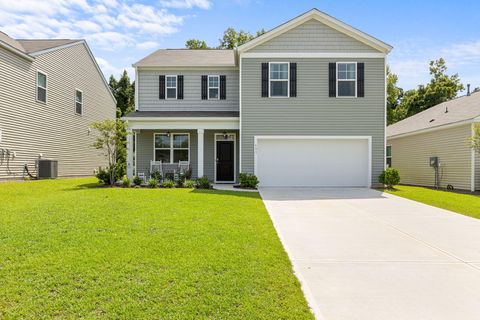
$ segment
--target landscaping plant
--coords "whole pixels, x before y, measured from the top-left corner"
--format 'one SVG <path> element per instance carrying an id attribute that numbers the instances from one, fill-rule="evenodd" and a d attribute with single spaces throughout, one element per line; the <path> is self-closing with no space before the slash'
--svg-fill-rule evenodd
<path id="1" fill-rule="evenodd" d="M 400 175 L 398 170 L 394 168 L 387 168 L 387 169 L 383 171 L 379 177 L 379 182 L 383 184 L 389 189 L 393 189 L 394 186 L 399 184 L 400 182 Z"/>
<path id="2" fill-rule="evenodd" d="M 183 181 L 182 186 L 184 188 L 194 188 L 195 186 L 195 181 L 194 181 L 190 179 L 187 179 Z"/>
<path id="3" fill-rule="evenodd" d="M 163 180 L 162 179 L 162 175 L 159 170 L 155 170 L 151 172 L 150 173 L 150 177 L 155 179 L 159 181 Z"/>
<path id="4" fill-rule="evenodd" d="M 156 188 L 158 186 L 159 182 L 158 180 L 154 178 L 150 178 L 148 181 L 148 187 L 152 188 Z"/>
<path id="5" fill-rule="evenodd" d="M 123 176 L 122 181 L 122 186 L 126 188 L 130 187 L 131 185 L 131 181 L 127 176 Z"/>
<path id="6" fill-rule="evenodd" d="M 143 181 L 142 178 L 141 178 L 137 176 L 136 175 L 133 179 L 133 183 L 135 186 L 139 186 L 141 185 Z"/>
<path id="7" fill-rule="evenodd" d="M 175 186 L 175 182 L 173 180 L 169 179 L 165 179 L 162 184 L 163 187 L 166 188 L 174 188 Z"/>
<path id="8" fill-rule="evenodd" d="M 202 177 L 197 179 L 196 182 L 196 187 L 200 189 L 211 189 L 212 187 L 210 180 L 205 176 Z"/>
<path id="9" fill-rule="evenodd" d="M 259 183 L 259 181 L 257 177 L 253 174 L 249 173 L 240 173 L 239 178 L 240 182 L 240 186 L 244 188 L 256 189 Z"/>

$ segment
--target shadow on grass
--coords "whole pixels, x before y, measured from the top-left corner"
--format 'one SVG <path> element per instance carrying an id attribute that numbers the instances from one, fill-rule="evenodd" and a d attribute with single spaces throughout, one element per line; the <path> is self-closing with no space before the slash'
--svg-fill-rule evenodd
<path id="1" fill-rule="evenodd" d="M 88 183 L 76 185 L 70 188 L 63 189 L 66 191 L 86 190 L 91 189 L 103 189 L 112 188 L 112 187 L 95 182 L 91 183 Z"/>
<path id="2" fill-rule="evenodd" d="M 260 198 L 259 192 L 239 191 L 219 190 L 215 189 L 193 189 L 189 192 L 203 194 L 214 194 L 219 195 L 234 196 L 252 198 Z"/>

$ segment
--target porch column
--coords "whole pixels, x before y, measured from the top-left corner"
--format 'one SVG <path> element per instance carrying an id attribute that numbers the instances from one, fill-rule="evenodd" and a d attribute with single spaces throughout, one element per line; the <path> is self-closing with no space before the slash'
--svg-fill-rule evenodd
<path id="1" fill-rule="evenodd" d="M 197 159 L 198 177 L 203 177 L 204 175 L 204 129 L 197 129 L 197 151 L 198 149 Z"/>
<path id="2" fill-rule="evenodd" d="M 132 177 L 133 179 L 133 159 L 134 155 L 133 146 L 133 140 L 134 138 L 132 130 L 127 130 L 127 154 L 126 165 L 127 177 L 131 179 Z"/>

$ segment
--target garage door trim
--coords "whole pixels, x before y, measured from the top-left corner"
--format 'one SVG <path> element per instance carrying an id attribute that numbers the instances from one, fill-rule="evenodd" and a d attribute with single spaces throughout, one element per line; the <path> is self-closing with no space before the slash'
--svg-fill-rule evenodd
<path id="1" fill-rule="evenodd" d="M 258 141 L 261 140 L 366 140 L 368 145 L 368 158 L 367 165 L 368 163 L 367 174 L 367 187 L 370 188 L 372 183 L 372 136 L 299 136 L 270 135 L 272 136 L 254 136 L 254 174 L 258 177 L 258 169 L 257 160 L 258 154 Z"/>

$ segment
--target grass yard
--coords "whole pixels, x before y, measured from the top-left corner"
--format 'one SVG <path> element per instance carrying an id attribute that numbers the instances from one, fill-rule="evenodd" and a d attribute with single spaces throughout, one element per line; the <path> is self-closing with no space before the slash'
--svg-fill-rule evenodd
<path id="1" fill-rule="evenodd" d="M 480 218 L 480 196 L 476 195 L 444 191 L 421 187 L 409 186 L 402 186 L 396 186 L 396 190 L 385 190 L 385 192 L 413 200 L 437 207 L 449 210 L 468 216 L 476 218 Z"/>
<path id="2" fill-rule="evenodd" d="M 134 319 L 313 319 L 287 257 L 258 194 L 220 191 L 180 189 L 146 189 L 96 188 L 96 179 L 64 179 L 60 180 L 0 183 L 0 319 L 77 319 L 81 318 Z"/>

